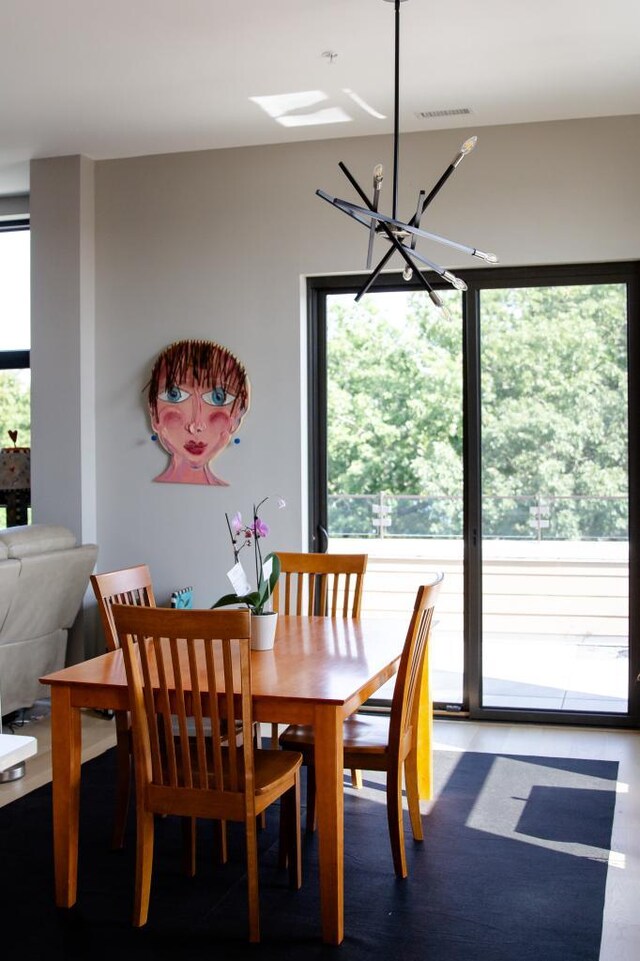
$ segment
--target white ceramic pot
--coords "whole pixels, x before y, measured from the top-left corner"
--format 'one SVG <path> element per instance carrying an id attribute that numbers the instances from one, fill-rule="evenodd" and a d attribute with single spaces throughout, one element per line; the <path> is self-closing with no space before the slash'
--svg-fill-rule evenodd
<path id="1" fill-rule="evenodd" d="M 266 612 L 262 614 L 252 614 L 251 619 L 251 650 L 271 650 L 274 646 L 278 614 L 275 612 Z"/>

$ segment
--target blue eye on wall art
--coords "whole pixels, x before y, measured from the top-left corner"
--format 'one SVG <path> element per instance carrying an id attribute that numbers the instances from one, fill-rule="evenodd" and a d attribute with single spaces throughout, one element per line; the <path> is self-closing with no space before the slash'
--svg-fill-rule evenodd
<path id="1" fill-rule="evenodd" d="M 169 466 L 155 478 L 156 482 L 227 486 L 227 482 L 212 472 L 210 464 L 227 446 L 238 430 L 250 405 L 250 385 L 245 368 L 229 350 L 213 341 L 184 340 L 175 342 L 163 350 L 155 361 L 148 386 L 148 405 L 154 437 L 170 456 Z"/>

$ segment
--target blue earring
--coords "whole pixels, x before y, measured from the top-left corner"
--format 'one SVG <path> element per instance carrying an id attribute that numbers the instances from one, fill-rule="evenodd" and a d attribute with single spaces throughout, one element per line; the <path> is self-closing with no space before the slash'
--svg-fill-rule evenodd
<path id="1" fill-rule="evenodd" d="M 152 433 L 150 436 L 152 441 L 156 442 L 158 440 L 158 436 L 156 433 Z"/>
<path id="2" fill-rule="evenodd" d="M 233 443 L 236 445 L 240 444 L 241 441 L 240 438 L 234 438 L 234 439 Z"/>

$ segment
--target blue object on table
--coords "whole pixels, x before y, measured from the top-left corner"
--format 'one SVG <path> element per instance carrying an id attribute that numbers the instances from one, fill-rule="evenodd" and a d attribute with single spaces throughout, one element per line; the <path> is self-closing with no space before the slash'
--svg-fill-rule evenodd
<path id="1" fill-rule="evenodd" d="M 171 608 L 178 609 L 193 609 L 193 587 L 186 587 L 175 591 L 171 595 Z"/>

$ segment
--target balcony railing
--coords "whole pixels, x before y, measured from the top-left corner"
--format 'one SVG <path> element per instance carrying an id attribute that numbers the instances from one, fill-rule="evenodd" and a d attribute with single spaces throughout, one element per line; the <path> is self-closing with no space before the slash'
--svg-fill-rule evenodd
<path id="1" fill-rule="evenodd" d="M 484 538 L 511 540 L 591 540 L 628 541 L 628 497 L 599 495 L 585 496 L 536 495 L 498 496 L 487 495 L 482 498 L 482 534 Z M 461 539 L 463 534 L 463 497 L 408 495 L 380 493 L 372 495 L 335 494 L 328 497 L 329 530 L 331 537 L 386 538 Z"/>

